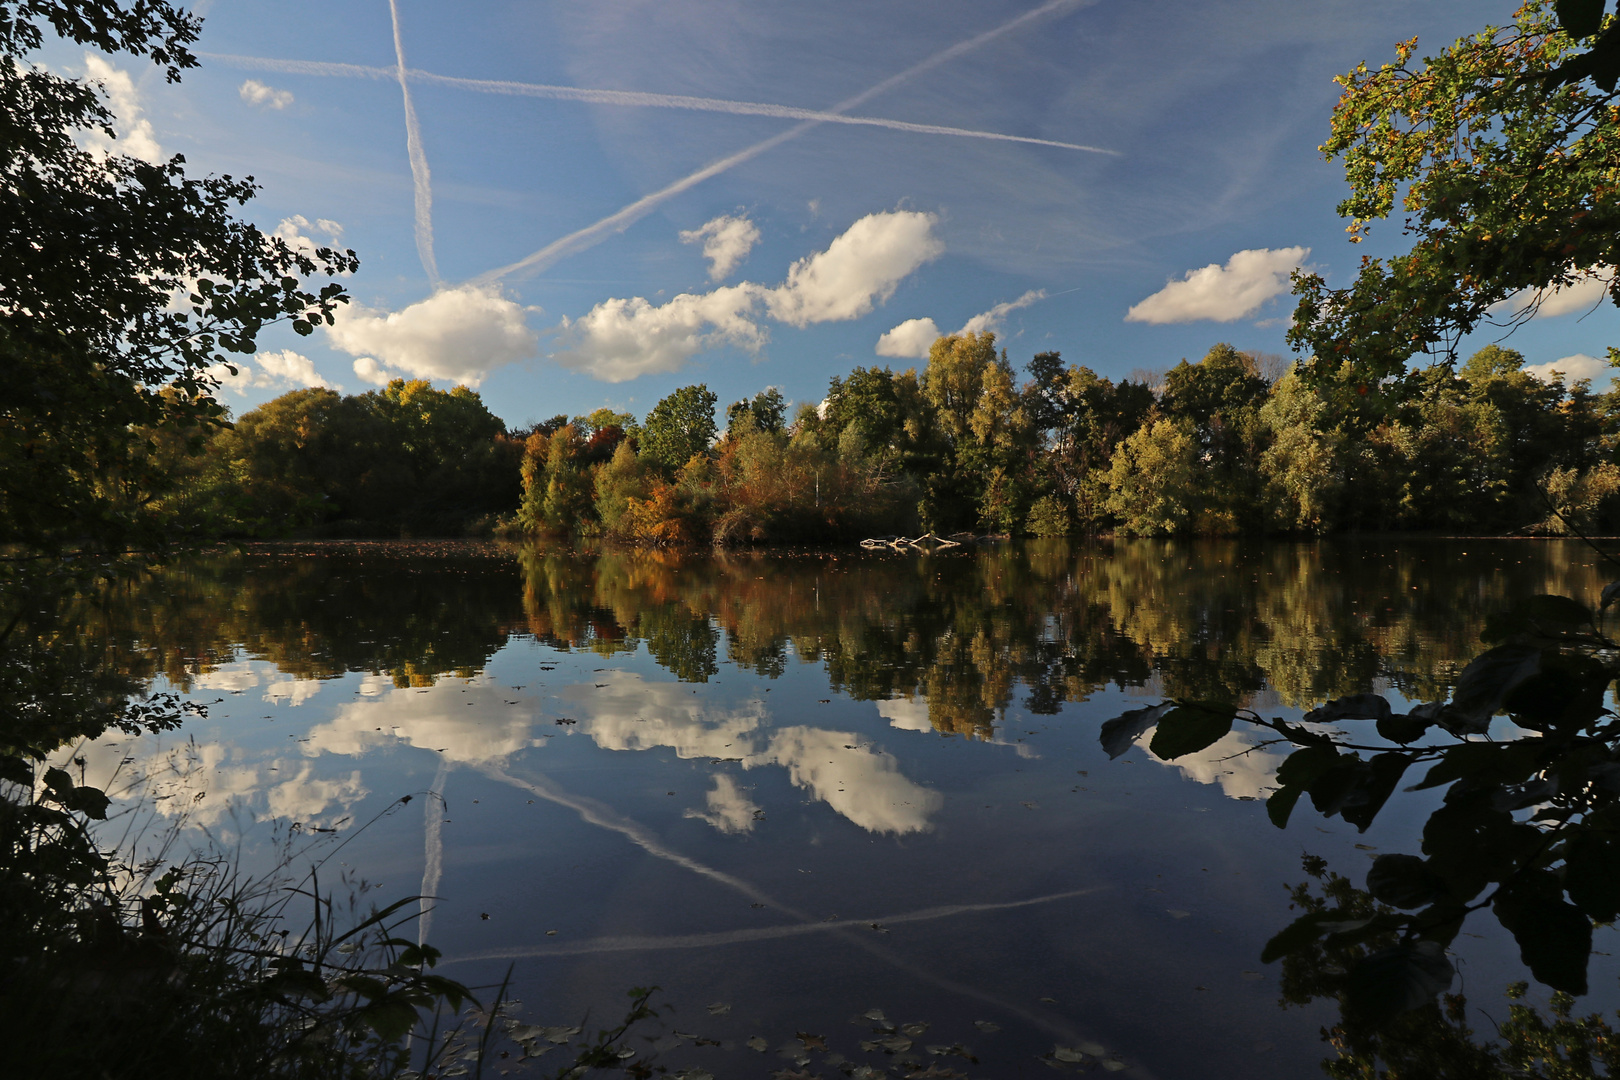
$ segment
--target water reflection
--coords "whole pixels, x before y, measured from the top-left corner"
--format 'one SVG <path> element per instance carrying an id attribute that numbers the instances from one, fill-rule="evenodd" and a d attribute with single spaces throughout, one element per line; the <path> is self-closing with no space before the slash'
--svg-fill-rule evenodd
<path id="1" fill-rule="evenodd" d="M 230 802 L 321 828 L 348 828 L 403 791 L 450 791 L 453 815 L 432 802 L 387 855 L 423 891 L 448 897 L 432 918 L 454 958 L 693 954 L 690 968 L 569 968 L 572 987 L 715 981 L 704 950 L 771 947 L 738 968 L 819 970 L 827 949 L 894 949 L 919 987 L 996 987 L 995 1002 L 1053 1038 L 1078 1039 L 1102 1031 L 1174 1076 L 1215 1051 L 1164 1045 L 1122 1001 L 1170 1001 L 1191 1030 L 1240 1032 L 1245 1046 L 1278 1045 L 1282 1023 L 1261 1016 L 1276 994 L 1245 979 L 1266 936 L 1289 919 L 1279 889 L 1299 851 L 1293 835 L 1280 856 L 1260 806 L 1287 751 L 1236 731 L 1198 754 L 1128 769 L 1105 766 L 1094 748 L 1098 723 L 1149 696 L 1232 700 L 1277 713 L 1368 690 L 1433 701 L 1475 655 L 1484 618 L 1512 597 L 1549 591 L 1591 596 L 1603 581 L 1583 549 L 1557 543 L 1195 544 L 1143 541 L 1103 547 L 1033 543 L 924 558 L 833 553 L 689 554 L 474 548 L 360 550 L 320 546 L 205 558 L 160 572 L 76 613 L 77 641 L 123 677 L 219 701 L 185 762 L 114 739 L 101 753 L 168 776 L 171 812 L 218 827 Z M 1293 1050 L 1295 1066 L 1316 1054 L 1313 1020 Z M 1347 840 L 1310 834 L 1342 859 L 1363 857 Z M 1410 843 L 1398 820 L 1368 846 Z M 790 999 L 766 974 L 746 993 Z M 877 978 L 866 959 L 852 966 L 856 986 Z M 1209 1075 L 1251 1075 L 1229 1060 Z"/>

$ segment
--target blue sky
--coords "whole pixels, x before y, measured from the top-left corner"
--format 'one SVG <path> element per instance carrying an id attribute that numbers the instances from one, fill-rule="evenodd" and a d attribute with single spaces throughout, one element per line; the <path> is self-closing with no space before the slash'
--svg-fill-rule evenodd
<path id="1" fill-rule="evenodd" d="M 1333 209 L 1344 190 L 1339 167 L 1319 158 L 1340 71 L 1389 58 L 1396 40 L 1419 35 L 1421 53 L 1510 14 L 1512 3 L 1056 0 L 799 0 L 605 0 L 543 4 L 333 0 L 204 5 L 203 66 L 175 87 L 131 57 L 96 66 L 123 117 L 125 148 L 186 156 L 192 171 L 254 175 L 264 188 L 248 215 L 263 227 L 354 247 L 363 265 L 349 283 L 358 305 L 332 333 L 267 333 L 259 360 L 221 394 L 237 413 L 316 379 L 355 393 L 392 374 L 471 382 L 509 424 L 609 405 L 641 414 L 674 387 L 702 380 L 727 402 L 774 384 L 794 401 L 820 400 L 831 377 L 858 365 L 912 366 L 934 330 L 996 328 L 1016 365 L 1048 348 L 1115 378 L 1197 357 L 1218 340 L 1257 352 L 1284 352 L 1287 268 L 1301 261 L 1344 283 L 1361 257 L 1398 248 L 1396 225 L 1352 248 Z M 1534 364 L 1602 352 L 1617 336 L 1614 310 L 1539 317 L 1509 339 Z M 56 49 L 51 66 L 83 74 L 87 57 Z M 407 100 L 415 115 L 415 163 L 408 143 Z"/>

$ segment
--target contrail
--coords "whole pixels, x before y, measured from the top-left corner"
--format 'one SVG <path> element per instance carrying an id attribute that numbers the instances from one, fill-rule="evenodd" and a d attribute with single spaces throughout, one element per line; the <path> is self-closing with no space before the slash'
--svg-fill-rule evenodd
<path id="1" fill-rule="evenodd" d="M 442 874 L 442 824 L 447 804 L 443 798 L 449 767 L 448 761 L 441 757 L 439 767 L 431 788 L 424 799 L 424 869 L 421 888 L 420 915 L 418 923 L 418 944 L 427 941 Z"/>
<path id="2" fill-rule="evenodd" d="M 736 890 L 746 896 L 814 928 L 830 930 L 845 941 L 909 975 L 957 995 L 972 998 L 1016 1016 L 1055 1037 L 1071 1042 L 1081 1037 L 1063 1020 L 1054 1020 L 974 987 L 945 977 L 920 966 L 871 941 L 872 933 L 862 925 L 842 922 L 824 924 L 814 916 L 772 898 L 750 883 L 667 848 L 651 831 L 595 799 L 570 793 L 542 774 L 534 779 L 520 778 L 492 764 L 481 769 L 487 776 L 526 790 L 546 800 L 574 810 L 587 822 L 619 833 L 656 857 L 661 858 Z M 1039 903 L 1040 899 L 1021 903 Z"/>
<path id="3" fill-rule="evenodd" d="M 443 75 L 419 69 L 408 69 L 406 73 L 411 80 L 485 93 L 623 106 L 675 109 L 876 127 L 899 131 L 1019 143 L 1118 156 L 1118 151 L 1082 144 L 944 125 L 915 123 L 879 117 L 859 116 L 767 103 L 645 92 L 582 88 L 504 80 L 477 79 Z M 208 58 L 248 69 L 308 75 L 387 79 L 397 78 L 396 69 L 341 63 L 270 59 L 227 54 L 202 53 Z"/>
<path id="4" fill-rule="evenodd" d="M 431 175 L 422 144 L 420 126 L 410 91 L 396 0 L 389 0 L 397 65 L 397 77 L 402 92 L 408 151 L 413 180 L 415 209 L 415 240 L 420 259 L 432 287 L 437 290 L 440 283 L 433 246 Z"/>
<path id="5" fill-rule="evenodd" d="M 634 202 L 615 213 L 555 241 L 519 261 L 474 277 L 472 284 L 488 285 L 514 274 L 540 272 L 565 257 L 595 245 L 609 233 L 621 232 L 659 205 L 707 179 L 746 162 L 820 125 L 821 120 L 805 120 L 784 132 L 768 138 L 710 164 Z M 905 70 L 832 107 L 829 111 L 841 115 L 908 79 L 959 56 L 1061 8 L 1074 6 L 1086 0 L 1050 0 L 1046 3 L 1003 24 L 937 52 Z"/>
<path id="6" fill-rule="evenodd" d="M 882 927 L 945 918 L 957 915 L 1020 908 L 1089 895 L 1102 891 L 1102 887 L 1091 887 L 1016 901 L 941 906 L 878 919 L 840 919 L 829 921 L 686 935 L 609 937 L 589 940 L 580 943 L 495 950 L 455 957 L 441 962 L 450 963 L 487 960 L 582 955 L 610 952 L 705 948 L 798 936 L 839 929 L 870 930 L 874 923 Z"/>

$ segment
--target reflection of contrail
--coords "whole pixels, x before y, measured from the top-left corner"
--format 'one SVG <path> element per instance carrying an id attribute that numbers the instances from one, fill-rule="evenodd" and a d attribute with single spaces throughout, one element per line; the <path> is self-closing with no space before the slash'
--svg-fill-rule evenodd
<path id="1" fill-rule="evenodd" d="M 761 141 L 708 165 L 644 197 L 593 224 L 559 239 L 519 261 L 477 276 L 472 283 L 486 285 L 515 274 L 540 272 L 567 256 L 589 248 L 611 233 L 623 231 L 657 206 L 701 182 L 747 161 L 818 126 L 820 120 L 806 120 L 783 132 Z M 959 56 L 1058 9 L 1075 5 L 1083 0 L 1049 0 L 1045 4 L 996 27 L 938 52 L 862 92 L 835 105 L 828 111 L 843 114 L 914 76 Z"/>
<path id="2" fill-rule="evenodd" d="M 492 765 L 481 770 L 491 777 L 529 791 L 549 801 L 575 810 L 585 821 L 620 833 L 648 852 L 739 891 L 745 895 L 817 929 L 827 928 L 847 942 L 904 972 L 950 992 L 999 1008 L 1058 1038 L 1073 1042 L 1080 1037 L 1072 1028 L 980 990 L 929 971 L 870 941 L 870 930 L 854 930 L 847 924 L 822 924 L 812 916 L 780 902 L 749 883 L 675 852 L 662 844 L 650 830 L 592 798 L 571 794 L 544 776 L 534 780 L 522 779 Z"/>
<path id="3" fill-rule="evenodd" d="M 427 940 L 442 874 L 442 824 L 446 806 L 443 798 L 449 766 L 448 761 L 441 756 L 439 767 L 431 788 L 424 799 L 424 869 L 420 895 L 420 916 L 418 924 L 418 944 Z"/>
<path id="4" fill-rule="evenodd" d="M 444 963 L 484 960 L 577 955 L 613 952 L 717 947 L 726 945 L 798 936 L 839 929 L 869 929 L 873 923 L 885 926 L 932 920 L 956 915 L 1025 907 L 1102 892 L 1101 887 L 1092 887 L 1017 901 L 952 905 L 870 920 L 844 919 L 827 922 L 794 924 L 771 927 L 685 935 L 601 938 L 570 945 L 538 946 L 496 950 L 456 957 Z"/>
<path id="5" fill-rule="evenodd" d="M 1113 155 L 1119 152 L 1088 145 L 943 125 L 915 123 L 878 117 L 856 116 L 776 104 L 658 93 L 581 88 L 503 80 L 485 80 L 442 75 L 418 69 L 407 69 L 409 79 L 485 93 L 636 107 L 664 108 L 864 126 L 919 133 L 1012 142 Z M 263 70 L 306 75 L 395 79 L 396 69 L 349 64 L 260 58 L 236 55 L 204 53 L 205 57 L 251 70 Z"/>
<path id="6" fill-rule="evenodd" d="M 415 238 L 419 256 L 430 283 L 436 289 L 440 283 L 433 246 L 431 177 L 422 144 L 420 128 L 409 86 L 396 0 L 389 0 L 397 65 L 397 76 L 402 92 L 409 158 L 413 179 L 415 210 Z"/>

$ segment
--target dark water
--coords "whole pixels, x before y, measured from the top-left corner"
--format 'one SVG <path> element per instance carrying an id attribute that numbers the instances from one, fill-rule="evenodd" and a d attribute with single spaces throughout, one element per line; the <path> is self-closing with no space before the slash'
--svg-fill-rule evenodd
<path id="1" fill-rule="evenodd" d="M 273 816 L 352 839 L 332 859 L 368 880 L 379 900 L 421 892 L 442 897 L 423 920 L 450 976 L 484 984 L 508 971 L 527 1018 L 547 1025 L 612 1019 L 629 986 L 659 984 L 673 1029 L 721 1042 L 671 1051 L 672 1064 L 700 1063 L 719 1076 L 763 1076 L 792 1065 L 775 1051 L 805 1031 L 854 1061 L 894 1065 L 850 1019 L 876 1007 L 895 1023 L 926 1022 L 909 1053 L 983 1076 L 1045 1075 L 1054 1045 L 1082 1049 L 1095 1068 L 1142 1078 L 1316 1076 L 1330 1007 L 1278 1008 L 1277 969 L 1259 963 L 1261 945 L 1291 918 L 1286 890 L 1307 851 L 1359 880 L 1373 853 L 1414 850 L 1429 795 L 1399 794 L 1368 834 L 1300 811 L 1285 832 L 1267 823 L 1262 803 L 1285 752 L 1239 730 L 1195 757 L 1160 763 L 1142 745 L 1111 763 L 1096 743 L 1102 720 L 1164 696 L 1234 699 L 1290 719 L 1324 698 L 1370 690 L 1433 700 L 1475 653 L 1484 617 L 1510 597 L 1546 591 L 1591 598 L 1606 580 L 1585 548 L 1560 542 L 1414 541 L 1408 543 L 1016 545 L 935 555 L 582 553 L 432 545 L 306 546 L 199 559 L 132 586 L 85 623 L 129 672 L 215 705 L 179 736 L 106 739 L 92 766 L 156 778 L 162 809 L 259 858 Z M 1461 985 L 1475 1002 L 1502 1013 L 1501 986 L 1524 975 L 1502 931 L 1481 921 L 1457 941 Z M 1615 972 L 1601 953 L 1593 964 L 1594 1006 L 1610 1004 Z M 927 1058 L 926 1047 L 956 1044 L 981 1059 Z M 419 799 L 372 822 L 397 797 L 414 791 Z"/>

